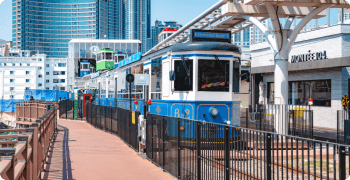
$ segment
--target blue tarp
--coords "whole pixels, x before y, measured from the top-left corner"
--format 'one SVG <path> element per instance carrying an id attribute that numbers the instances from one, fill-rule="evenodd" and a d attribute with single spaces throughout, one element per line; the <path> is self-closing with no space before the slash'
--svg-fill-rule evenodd
<path id="1" fill-rule="evenodd" d="M 64 99 L 68 99 L 69 97 L 69 93 L 65 91 L 51 90 L 36 90 L 28 89 L 30 90 L 25 90 L 25 101 L 29 101 L 31 96 L 33 96 L 34 100 L 54 101 L 58 101 L 61 96 L 62 101 Z M 74 99 L 74 94 L 71 94 L 71 99 Z"/>
<path id="2" fill-rule="evenodd" d="M 0 100 L 0 112 L 16 112 L 16 103 L 23 101 L 25 100 Z"/>

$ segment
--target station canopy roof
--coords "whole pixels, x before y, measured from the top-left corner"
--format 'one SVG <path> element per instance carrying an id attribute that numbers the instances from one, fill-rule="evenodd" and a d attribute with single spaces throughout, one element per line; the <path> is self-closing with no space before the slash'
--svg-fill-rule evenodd
<path id="1" fill-rule="evenodd" d="M 241 16 L 246 15 L 256 17 L 259 21 L 263 21 L 269 18 L 269 15 L 265 3 L 270 3 L 277 7 L 277 14 L 279 18 L 290 17 L 302 18 L 306 16 L 317 7 L 325 5 L 329 5 L 329 8 L 350 8 L 350 5 L 344 0 L 243 0 L 239 1 L 221 0 L 187 24 L 144 54 L 144 56 L 171 45 L 189 42 L 189 38 L 191 29 L 214 30 L 228 30 L 232 32 L 232 34 L 243 30 L 253 25 L 253 24 Z M 315 19 L 326 16 L 326 10 L 313 17 Z"/>

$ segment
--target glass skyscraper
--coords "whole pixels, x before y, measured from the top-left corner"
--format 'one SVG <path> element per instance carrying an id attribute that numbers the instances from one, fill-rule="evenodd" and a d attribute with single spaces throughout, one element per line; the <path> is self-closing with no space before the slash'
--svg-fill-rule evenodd
<path id="1" fill-rule="evenodd" d="M 14 49 L 31 50 L 35 52 L 44 53 L 49 57 L 68 57 L 68 42 L 75 38 L 110 39 L 137 39 L 141 40 L 143 44 L 142 52 L 147 51 L 147 38 L 150 38 L 150 0 L 76 0 L 72 1 L 68 0 L 13 0 L 13 35 L 12 39 Z"/>

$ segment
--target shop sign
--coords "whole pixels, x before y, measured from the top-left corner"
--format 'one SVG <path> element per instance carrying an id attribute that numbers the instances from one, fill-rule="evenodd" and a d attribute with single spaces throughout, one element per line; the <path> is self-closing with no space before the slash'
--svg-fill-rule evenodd
<path id="1" fill-rule="evenodd" d="M 291 63 L 302 62 L 318 60 L 324 59 L 328 59 L 327 56 L 327 55 L 326 51 L 320 52 L 311 53 L 311 50 L 308 51 L 309 53 L 299 55 L 295 55 L 291 57 Z"/>

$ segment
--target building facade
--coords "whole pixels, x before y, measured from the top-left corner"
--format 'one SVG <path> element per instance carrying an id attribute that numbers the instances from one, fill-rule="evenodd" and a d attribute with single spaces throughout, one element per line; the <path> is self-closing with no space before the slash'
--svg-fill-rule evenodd
<path id="1" fill-rule="evenodd" d="M 33 57 L 27 57 L 23 56 L 13 57 L 0 57 L 0 98 L 5 99 L 24 99 L 24 91 L 27 89 L 58 90 L 66 91 L 69 83 L 68 81 L 67 60 L 66 58 L 46 58 L 46 55 L 40 54 Z"/>
<path id="2" fill-rule="evenodd" d="M 288 69 L 289 69 L 289 87 L 288 91 L 289 95 L 288 100 L 289 105 L 298 106 L 309 106 L 309 98 L 313 98 L 313 105 L 309 107 L 313 112 L 313 118 L 314 126 L 337 129 L 337 111 L 343 109 L 342 102 L 342 97 L 345 95 L 349 96 L 350 80 L 350 24 L 340 24 L 332 26 L 303 32 L 299 34 L 294 45 L 290 53 Z M 264 104 L 274 104 L 274 57 L 267 42 L 253 44 L 250 48 L 252 60 L 251 67 L 253 90 L 252 103 L 253 107 L 258 104 L 259 94 L 259 83 L 263 81 L 264 87 Z"/>
<path id="3" fill-rule="evenodd" d="M 150 16 L 150 0 L 143 0 L 139 1 L 133 0 L 79 0 L 75 1 L 59 0 L 42 0 L 38 1 L 32 0 L 13 0 L 13 16 L 12 37 L 14 49 L 35 51 L 41 54 L 46 54 L 49 58 L 53 57 L 64 58 L 68 57 L 68 42 L 73 39 L 78 38 L 109 39 L 139 39 L 146 45 L 147 39 L 151 37 Z M 142 50 L 146 51 L 148 47 L 144 46 Z"/>

